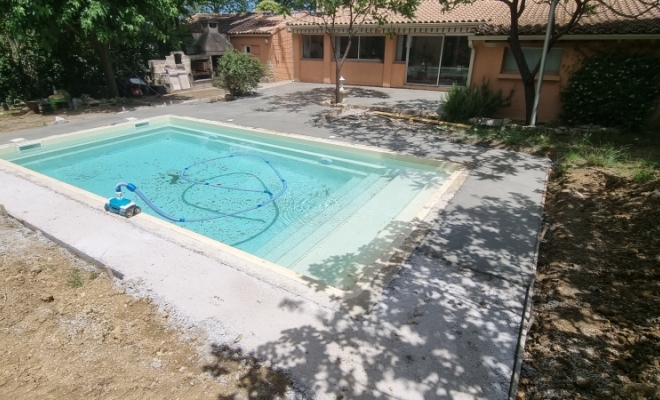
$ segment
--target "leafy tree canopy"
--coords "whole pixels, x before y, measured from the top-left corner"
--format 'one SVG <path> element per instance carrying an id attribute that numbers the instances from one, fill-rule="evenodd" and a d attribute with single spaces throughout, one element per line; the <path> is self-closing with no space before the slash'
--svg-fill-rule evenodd
<path id="1" fill-rule="evenodd" d="M 278 14 L 281 14 L 286 12 L 285 8 L 280 4 L 273 0 L 263 0 L 255 6 L 254 11 L 257 12 L 270 12 Z"/>
<path id="2" fill-rule="evenodd" d="M 91 46 L 98 54 L 111 96 L 117 96 L 118 92 L 110 55 L 110 47 L 124 45 L 128 42 L 137 41 L 150 37 L 162 42 L 166 41 L 177 20 L 185 10 L 183 0 L 3 0 L 0 4 L 0 16 L 6 21 L 5 28 L 9 34 L 19 37 L 26 32 L 37 32 L 42 40 L 42 46 L 52 46 L 58 42 L 70 40 L 74 36 Z"/>
<path id="3" fill-rule="evenodd" d="M 187 6 L 191 13 L 233 13 L 248 12 L 252 10 L 255 4 L 255 0 L 192 0 L 188 2 Z"/>

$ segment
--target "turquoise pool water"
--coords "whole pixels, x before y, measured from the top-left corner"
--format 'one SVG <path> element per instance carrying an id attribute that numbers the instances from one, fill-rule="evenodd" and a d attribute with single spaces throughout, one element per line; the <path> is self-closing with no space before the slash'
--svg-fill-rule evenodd
<path id="1" fill-rule="evenodd" d="M 161 126 L 133 127 L 108 135 L 68 141 L 3 155 L 4 159 L 107 198 L 114 196 L 114 186 L 121 181 L 132 182 L 155 204 L 167 213 L 189 219 L 227 213 L 249 207 L 269 199 L 268 193 L 280 192 L 282 181 L 260 157 L 270 162 L 287 181 L 288 187 L 281 197 L 268 205 L 237 215 L 208 221 L 177 224 L 193 231 L 344 290 L 350 288 L 360 277 L 367 266 L 375 261 L 437 191 L 450 174 L 436 163 L 421 160 L 417 163 L 381 155 L 372 155 L 310 142 L 298 141 L 243 130 L 190 123 L 178 123 Z M 186 172 L 190 178 L 231 187 L 240 187 L 256 191 L 224 190 L 216 187 L 192 184 L 180 178 L 180 170 L 197 162 L 229 154 L 259 156 L 224 158 L 192 167 Z M 144 212 L 161 218 L 133 193 L 124 190 L 124 196 L 136 202 Z"/>

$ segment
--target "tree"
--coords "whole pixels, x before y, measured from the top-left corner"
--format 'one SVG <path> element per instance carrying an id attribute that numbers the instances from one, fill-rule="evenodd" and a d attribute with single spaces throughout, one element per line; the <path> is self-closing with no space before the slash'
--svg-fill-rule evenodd
<path id="1" fill-rule="evenodd" d="M 536 92 L 534 84 L 536 76 L 540 68 L 540 59 L 534 67 L 528 66 L 521 43 L 520 34 L 520 20 L 528 4 L 535 0 L 494 0 L 505 4 L 508 8 L 510 19 L 510 25 L 508 41 L 510 49 L 518 67 L 523 83 L 526 111 L 526 123 L 530 125 L 532 115 L 534 99 Z M 565 8 L 566 12 L 570 17 L 568 22 L 559 26 L 555 23 L 552 27 L 548 50 L 563 36 L 569 32 L 584 16 L 596 13 L 600 9 L 606 9 L 618 15 L 631 18 L 638 17 L 658 6 L 657 0 L 631 0 L 639 3 L 642 12 L 634 14 L 626 13 L 626 9 L 617 7 L 617 0 L 560 0 L 560 7 Z M 448 9 L 463 3 L 472 3 L 480 1 L 494 1 L 492 0 L 438 0 Z M 549 0 L 540 0 L 550 7 L 553 3 Z"/>
<path id="2" fill-rule="evenodd" d="M 271 12 L 276 14 L 280 14 L 285 12 L 282 5 L 273 0 L 263 0 L 255 6 L 254 11 L 257 12 Z"/>
<path id="3" fill-rule="evenodd" d="M 251 10 L 255 4 L 253 0 L 193 0 L 188 3 L 188 8 L 194 13 L 234 13 L 247 12 Z"/>
<path id="4" fill-rule="evenodd" d="M 109 48 L 139 40 L 148 36 L 164 42 L 168 37 L 168 33 L 174 28 L 175 22 L 183 10 L 183 1 L 178 0 L 4 0 L 0 4 L 0 17 L 6 20 L 6 26 L 9 31 L 17 34 L 28 31 L 39 32 L 46 44 L 72 40 L 69 36 L 74 35 L 94 49 L 100 60 L 100 65 L 106 80 L 110 96 L 118 97 L 118 90 Z"/>
<path id="5" fill-rule="evenodd" d="M 387 23 L 387 17 L 394 14 L 402 15 L 409 18 L 413 18 L 420 0 L 312 0 L 308 3 L 298 2 L 308 12 L 304 14 L 296 14 L 295 19 L 304 19 L 320 28 L 330 39 L 332 53 L 336 60 L 335 67 L 335 101 L 340 103 L 340 83 L 341 71 L 353 42 L 355 36 L 366 23 L 382 26 Z M 343 37 L 347 37 L 347 44 L 342 55 L 338 49 L 335 38 L 339 36 L 339 28 Z"/>

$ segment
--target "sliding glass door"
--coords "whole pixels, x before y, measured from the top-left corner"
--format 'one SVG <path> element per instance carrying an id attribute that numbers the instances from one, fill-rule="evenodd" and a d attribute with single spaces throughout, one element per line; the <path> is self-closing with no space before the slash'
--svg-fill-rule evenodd
<path id="1" fill-rule="evenodd" d="M 407 74 L 406 83 L 430 85 L 438 86 L 455 84 L 466 85 L 471 54 L 466 36 L 408 36 Z"/>
<path id="2" fill-rule="evenodd" d="M 407 83 L 437 85 L 439 67 L 443 40 L 443 36 L 411 36 L 408 48 L 409 48 L 407 74 Z"/>

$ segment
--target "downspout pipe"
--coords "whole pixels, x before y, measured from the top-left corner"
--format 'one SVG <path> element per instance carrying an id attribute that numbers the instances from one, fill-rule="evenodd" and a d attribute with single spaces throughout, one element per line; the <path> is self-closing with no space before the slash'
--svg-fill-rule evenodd
<path id="1" fill-rule="evenodd" d="M 537 118 L 537 113 L 542 85 L 544 75 L 547 56 L 549 49 L 549 44 L 554 25 L 555 11 L 559 0 L 552 0 L 551 2 L 548 20 L 548 23 L 545 35 L 543 50 L 538 73 L 538 78 L 530 123 L 530 126 L 536 126 Z"/>

